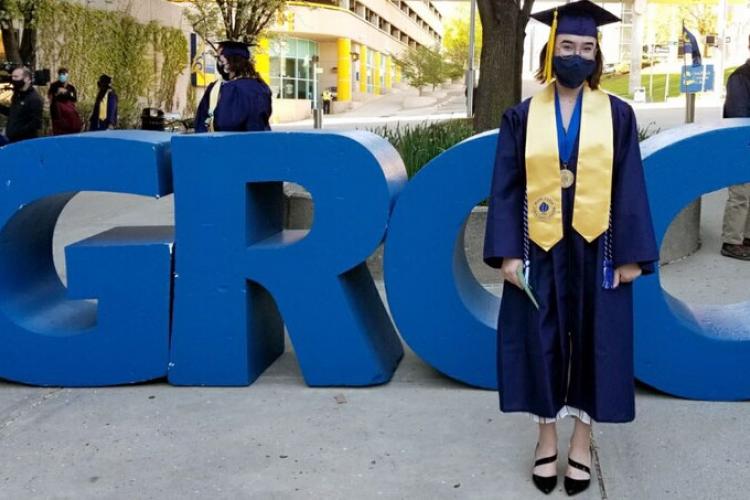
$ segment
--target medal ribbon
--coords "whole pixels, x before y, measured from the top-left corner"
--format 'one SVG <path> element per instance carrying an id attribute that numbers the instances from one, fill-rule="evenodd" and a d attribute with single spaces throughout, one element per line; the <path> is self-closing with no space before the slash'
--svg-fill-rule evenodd
<path id="1" fill-rule="evenodd" d="M 555 88 L 553 82 L 531 99 L 528 117 L 525 154 L 528 208 L 529 238 L 547 252 L 563 237 L 560 169 L 555 102 Z M 583 88 L 583 97 L 573 219 L 573 228 L 590 243 L 607 229 L 609 220 L 613 163 L 613 130 L 611 110 L 608 94 L 598 90 L 592 91 L 586 83 Z"/>

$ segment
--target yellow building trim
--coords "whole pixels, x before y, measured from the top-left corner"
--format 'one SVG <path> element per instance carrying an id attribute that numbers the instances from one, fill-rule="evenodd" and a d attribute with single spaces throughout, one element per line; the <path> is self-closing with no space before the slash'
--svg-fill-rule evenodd
<path id="1" fill-rule="evenodd" d="M 351 13 L 348 9 L 345 9 L 337 6 L 312 2 L 292 1 L 288 1 L 285 5 L 297 6 L 309 8 L 321 8 L 331 10 L 335 10 L 344 12 Z"/>
<path id="2" fill-rule="evenodd" d="M 270 44 L 268 39 L 264 37 L 259 39 L 258 48 L 254 54 L 254 62 L 256 70 L 263 80 L 268 84 L 270 84 Z"/>
<path id="3" fill-rule="evenodd" d="M 389 55 L 385 55 L 385 75 L 384 82 L 386 91 L 392 89 L 392 75 L 393 71 L 392 62 L 392 57 Z"/>
<path id="4" fill-rule="evenodd" d="M 362 94 L 367 93 L 367 47 L 363 45 L 360 45 L 359 59 L 360 67 L 360 72 L 359 89 Z"/>
<path id="5" fill-rule="evenodd" d="M 381 53 L 376 51 L 373 58 L 373 92 L 375 95 L 379 95 L 382 93 L 381 88 Z"/>
<path id="6" fill-rule="evenodd" d="M 337 41 L 338 54 L 337 75 L 337 100 L 344 102 L 351 101 L 352 95 L 352 90 L 351 86 L 352 78 L 351 49 L 351 39 L 347 38 L 339 38 Z"/>

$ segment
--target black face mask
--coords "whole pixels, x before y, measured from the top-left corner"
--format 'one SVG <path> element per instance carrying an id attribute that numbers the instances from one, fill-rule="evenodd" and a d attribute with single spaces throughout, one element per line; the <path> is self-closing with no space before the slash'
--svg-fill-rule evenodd
<path id="1" fill-rule="evenodd" d="M 10 81 L 13 88 L 13 90 L 17 92 L 23 90 L 23 86 L 24 87 L 26 82 L 23 80 L 15 80 L 15 79 Z"/>
<path id="2" fill-rule="evenodd" d="M 219 62 L 218 64 L 217 62 L 217 70 L 224 80 L 228 80 L 230 79 L 230 75 L 228 71 L 227 70 L 225 65 Z"/>
<path id="3" fill-rule="evenodd" d="M 570 56 L 554 56 L 553 61 L 553 67 L 557 79 L 563 86 L 573 89 L 578 88 L 588 77 L 592 75 L 596 66 L 596 61 L 584 58 L 578 55 Z"/>

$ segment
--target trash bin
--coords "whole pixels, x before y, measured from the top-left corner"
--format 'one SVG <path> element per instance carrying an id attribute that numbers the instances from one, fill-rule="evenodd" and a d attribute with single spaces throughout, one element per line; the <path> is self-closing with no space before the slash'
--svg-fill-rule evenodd
<path id="1" fill-rule="evenodd" d="M 162 110 L 155 108 L 146 108 L 142 111 L 141 118 L 141 129 L 146 130 L 161 131 L 165 131 L 165 115 Z"/>
<path id="2" fill-rule="evenodd" d="M 645 87 L 639 87 L 635 89 L 633 99 L 634 102 L 646 102 L 646 91 Z"/>

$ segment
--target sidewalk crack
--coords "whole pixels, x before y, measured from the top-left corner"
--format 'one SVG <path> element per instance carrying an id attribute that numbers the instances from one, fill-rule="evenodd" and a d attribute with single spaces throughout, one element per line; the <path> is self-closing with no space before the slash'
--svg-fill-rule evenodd
<path id="1" fill-rule="evenodd" d="M 22 417 L 62 391 L 61 387 L 45 391 L 40 397 L 35 395 L 25 399 L 12 407 L 2 415 L 0 415 L 0 440 L 5 434 L 18 419 Z"/>
<path id="2" fill-rule="evenodd" d="M 603 500 L 609 499 L 608 497 L 604 480 L 601 463 L 599 457 L 598 447 L 592 432 L 591 438 L 591 442 L 592 462 L 596 470 L 597 481 L 599 486 L 600 495 Z"/>

